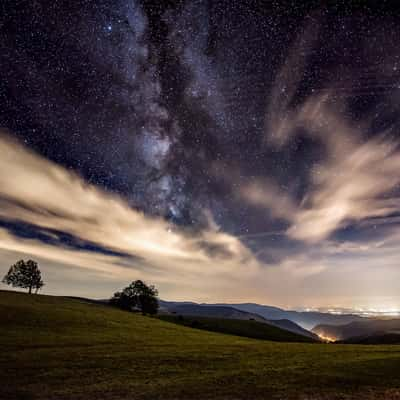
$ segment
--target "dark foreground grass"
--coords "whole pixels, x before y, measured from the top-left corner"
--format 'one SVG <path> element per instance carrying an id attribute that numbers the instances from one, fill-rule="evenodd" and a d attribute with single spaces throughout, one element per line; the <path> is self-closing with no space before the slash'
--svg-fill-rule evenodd
<path id="1" fill-rule="evenodd" d="M 9 292 L 0 292 L 0 399 L 83 399 L 87 400 L 128 399 L 364 399 L 400 399 L 400 346 L 374 346 L 280 343 L 243 338 L 193 329 L 151 318 L 120 311 L 104 306 L 57 297 L 28 295 Z"/>
<path id="2" fill-rule="evenodd" d="M 165 321 L 172 322 L 179 325 L 187 326 L 193 328 L 229 334 L 250 338 L 283 342 L 300 342 L 311 343 L 316 341 L 311 338 L 288 331 L 272 325 L 252 320 L 243 320 L 205 317 L 174 315 L 160 315 L 158 318 Z"/>

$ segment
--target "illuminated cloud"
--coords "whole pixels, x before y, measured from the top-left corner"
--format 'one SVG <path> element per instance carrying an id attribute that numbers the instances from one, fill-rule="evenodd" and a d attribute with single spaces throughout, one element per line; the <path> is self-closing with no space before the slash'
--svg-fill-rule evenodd
<path id="1" fill-rule="evenodd" d="M 369 302 L 396 307 L 395 291 L 397 286 L 387 284 L 385 276 L 396 282 L 400 279 L 397 252 L 400 236 L 396 228 L 385 238 L 358 246 L 354 243 L 339 243 L 327 241 L 314 245 L 272 263 L 261 263 L 236 237 L 220 231 L 208 210 L 204 211 L 214 229 L 198 232 L 174 227 L 161 219 L 148 217 L 130 208 L 122 199 L 87 184 L 78 176 L 43 158 L 3 135 L 0 139 L 0 150 L 3 156 L 0 161 L 0 191 L 1 205 L 0 252 L 2 273 L 18 258 L 32 257 L 38 260 L 45 273 L 47 285 L 44 289 L 45 293 L 70 294 L 105 298 L 131 280 L 141 278 L 158 285 L 164 299 L 237 302 L 248 301 L 276 304 L 287 307 L 295 306 L 366 305 L 365 292 L 371 291 Z M 31 237 L 18 236 L 4 226 L 4 220 L 11 224 L 29 224 L 42 233 L 50 236 L 50 243 Z M 96 244 L 96 248 L 79 248 L 53 243 L 61 233 L 86 243 Z M 362 160 L 370 161 L 369 147 L 355 157 L 359 165 L 364 165 Z M 395 162 L 387 156 L 389 167 L 383 166 L 387 174 Z M 294 212 L 289 204 L 286 216 L 291 219 Z M 333 280 L 343 282 L 339 287 L 330 284 Z M 386 299 L 379 297 L 384 287 Z M 381 268 L 374 268 L 378 262 Z"/>
<path id="2" fill-rule="evenodd" d="M 120 198 L 87 184 L 76 175 L 26 149 L 3 134 L 0 138 L 0 151 L 3 156 L 0 161 L 0 197 L 1 205 L 0 216 L 3 221 L 10 221 L 32 225 L 56 236 L 60 232 L 88 243 L 93 243 L 108 251 L 117 253 L 111 255 L 50 245 L 33 238 L 19 238 L 9 233 L 4 228 L 0 230 L 0 248 L 34 255 L 42 258 L 73 265 L 111 275 L 128 276 L 153 276 L 159 282 L 165 281 L 174 282 L 178 285 L 196 279 L 213 279 L 219 276 L 225 280 L 229 272 L 229 281 L 245 270 L 250 274 L 258 269 L 258 264 L 250 252 L 237 238 L 215 230 L 197 232 L 174 227 L 161 218 L 152 218 L 132 209 Z"/>
<path id="3" fill-rule="evenodd" d="M 1 201 L 0 216 L 3 223 L 0 233 L 0 254 L 3 260 L 2 274 L 16 258 L 34 257 L 39 260 L 49 278 L 50 284 L 44 289 L 46 293 L 62 293 L 105 297 L 132 279 L 141 278 L 156 284 L 161 290 L 163 297 L 180 300 L 188 299 L 204 301 L 272 301 L 287 305 L 285 291 L 290 287 L 295 299 L 297 292 L 302 293 L 301 283 L 324 272 L 326 267 L 317 260 L 311 260 L 307 255 L 293 256 L 273 265 L 262 264 L 238 238 L 220 231 L 208 210 L 204 211 L 213 229 L 194 232 L 186 228 L 177 228 L 162 219 L 149 217 L 132 209 L 120 198 L 87 184 L 78 176 L 43 158 L 12 140 L 3 134 L 0 138 L 0 150 L 3 156 L 0 161 L 0 195 Z M 55 242 L 48 243 L 35 236 L 29 237 L 17 235 L 4 225 L 4 221 L 10 224 L 28 224 Z M 85 244 L 96 244 L 95 251 L 89 247 L 75 248 L 56 241 L 61 233 Z M 96 282 L 97 289 L 92 287 L 90 282 Z M 79 282 L 88 282 L 86 288 Z"/>

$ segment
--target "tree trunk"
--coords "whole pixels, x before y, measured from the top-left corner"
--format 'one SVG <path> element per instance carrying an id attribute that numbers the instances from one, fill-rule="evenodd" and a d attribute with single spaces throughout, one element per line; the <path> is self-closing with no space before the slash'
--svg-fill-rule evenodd
<path id="1" fill-rule="evenodd" d="M 29 294 L 31 294 L 32 288 L 32 286 L 29 286 Z"/>

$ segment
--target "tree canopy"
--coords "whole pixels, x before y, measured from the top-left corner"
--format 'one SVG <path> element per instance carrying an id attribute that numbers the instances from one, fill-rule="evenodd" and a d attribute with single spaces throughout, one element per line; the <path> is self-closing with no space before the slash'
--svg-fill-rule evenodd
<path id="1" fill-rule="evenodd" d="M 158 310 L 158 298 L 157 300 L 158 293 L 157 289 L 152 285 L 148 286 L 142 280 L 136 280 L 120 292 L 116 292 L 110 301 L 110 303 L 122 309 L 131 311 L 140 310 L 144 314 L 156 314 Z"/>
<path id="2" fill-rule="evenodd" d="M 7 274 L 3 278 L 2 282 L 14 287 L 27 288 L 30 294 L 34 288 L 36 292 L 45 285 L 41 277 L 41 273 L 36 262 L 32 260 L 24 261 L 25 260 L 20 260 L 11 266 Z"/>

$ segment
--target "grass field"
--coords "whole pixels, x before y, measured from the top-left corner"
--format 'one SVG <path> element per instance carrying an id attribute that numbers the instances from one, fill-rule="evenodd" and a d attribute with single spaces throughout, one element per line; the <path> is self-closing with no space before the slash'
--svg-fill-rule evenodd
<path id="1" fill-rule="evenodd" d="M 194 328 L 246 337 L 250 338 L 283 342 L 304 342 L 308 343 L 315 342 L 313 339 L 275 327 L 275 326 L 260 322 L 251 320 L 245 320 L 231 319 L 190 316 L 164 315 L 159 315 L 159 319 L 177 324 Z"/>
<path id="2" fill-rule="evenodd" d="M 116 310 L 109 307 L 58 297 L 28 295 L 9 292 L 0 292 L 0 399 L 73 399 L 98 400 L 119 399 L 313 399 L 400 399 L 400 346 L 376 346 L 282 343 L 251 339 L 188 328 L 152 318 Z"/>

